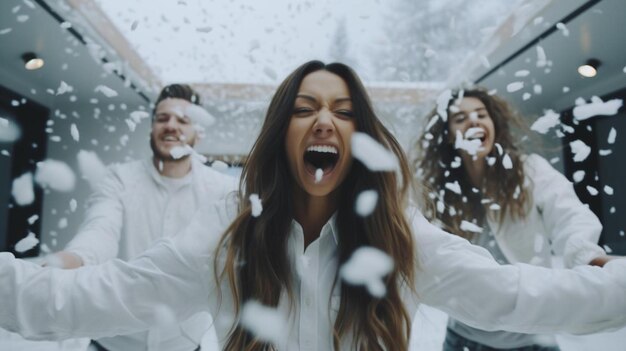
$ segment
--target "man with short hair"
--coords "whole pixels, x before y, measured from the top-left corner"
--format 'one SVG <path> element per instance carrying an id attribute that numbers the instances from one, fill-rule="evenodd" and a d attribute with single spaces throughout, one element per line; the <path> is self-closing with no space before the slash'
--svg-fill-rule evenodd
<path id="1" fill-rule="evenodd" d="M 186 226 L 201 204 L 221 199 L 236 189 L 236 180 L 206 166 L 198 160 L 192 148 L 202 133 L 202 124 L 210 123 L 213 118 L 199 106 L 200 101 L 196 92 L 187 85 L 173 84 L 164 88 L 157 100 L 153 114 L 150 144 L 153 154 L 149 160 L 131 162 L 112 166 L 89 201 L 90 205 L 78 233 L 63 250 L 52 256 L 57 265 L 68 268 L 99 264 L 116 257 L 125 260 L 132 259 L 153 245 L 158 239 L 174 235 Z M 96 349 L 109 351 L 158 350 L 190 351 L 198 349 L 203 335 L 209 329 L 210 317 L 207 313 L 200 313 L 179 324 L 172 323 L 140 333 L 99 339 L 92 342 Z M 167 315 L 166 311 L 160 311 L 155 305 L 155 312 Z"/>

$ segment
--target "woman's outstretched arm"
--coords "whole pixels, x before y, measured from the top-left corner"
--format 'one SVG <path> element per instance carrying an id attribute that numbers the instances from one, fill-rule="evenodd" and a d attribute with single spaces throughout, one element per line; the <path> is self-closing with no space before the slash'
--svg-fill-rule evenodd
<path id="1" fill-rule="evenodd" d="M 582 266 L 571 269 L 550 269 L 524 264 L 498 265 L 485 249 L 472 245 L 465 240 L 438 229 L 417 213 L 413 221 L 420 266 L 417 272 L 416 288 L 418 296 L 422 302 L 440 309 L 466 324 L 486 330 L 505 330 L 529 333 L 551 333 L 555 332 L 588 333 L 626 325 L 626 259 L 617 259 L 607 263 L 605 268 Z"/>
<path id="2" fill-rule="evenodd" d="M 61 339 L 75 337 L 90 337 L 95 338 L 129 333 L 146 329 L 152 325 L 172 321 L 164 319 L 183 319 L 207 307 L 215 287 L 213 275 L 213 247 L 223 229 L 217 216 L 208 206 L 200 209 L 188 227 L 175 237 L 162 240 L 139 257 L 129 262 L 114 260 L 98 266 L 89 266 L 74 270 L 65 270 L 54 268 L 43 268 L 35 264 L 16 259 L 10 253 L 0 253 L 0 327 L 16 332 L 29 339 Z"/>

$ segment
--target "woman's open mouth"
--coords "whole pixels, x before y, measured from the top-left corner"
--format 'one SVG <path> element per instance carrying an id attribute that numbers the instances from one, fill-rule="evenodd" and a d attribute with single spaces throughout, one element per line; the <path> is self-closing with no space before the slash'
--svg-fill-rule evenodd
<path id="1" fill-rule="evenodd" d="M 307 173 L 316 176 L 316 181 L 320 181 L 322 179 L 317 179 L 332 172 L 334 169 L 339 159 L 339 154 L 337 149 L 335 146 L 325 145 L 314 145 L 307 148 L 304 154 L 304 163 Z M 318 169 L 322 172 L 320 176 Z"/>
<path id="2" fill-rule="evenodd" d="M 483 128 L 482 128 L 472 127 L 474 128 L 469 128 L 465 133 L 464 137 L 468 140 L 480 140 L 481 144 L 485 142 L 486 138 L 486 134 Z"/>

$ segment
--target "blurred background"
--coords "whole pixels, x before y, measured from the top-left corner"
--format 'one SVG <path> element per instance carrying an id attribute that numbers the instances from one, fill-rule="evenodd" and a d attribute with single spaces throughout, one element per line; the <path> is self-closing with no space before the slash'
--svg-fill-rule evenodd
<path id="1" fill-rule="evenodd" d="M 580 198 L 597 214 L 604 226 L 601 244 L 610 253 L 626 255 L 626 223 L 621 216 L 626 214 L 626 119 L 623 104 L 613 112 L 583 120 L 572 118 L 573 107 L 594 101 L 623 100 L 626 95 L 625 1 L 619 0 L 379 0 L 341 1 L 165 0 L 5 0 L 0 2 L 0 251 L 11 251 L 21 257 L 33 257 L 61 249 L 73 236 L 83 218 L 86 201 L 101 165 L 149 157 L 148 139 L 152 104 L 161 88 L 170 83 L 189 83 L 202 94 L 203 105 L 217 120 L 196 149 L 211 161 L 219 160 L 231 165 L 225 172 L 237 175 L 257 134 L 271 95 L 279 82 L 297 66 L 311 59 L 349 63 L 362 77 L 380 116 L 409 153 L 437 96 L 445 89 L 476 84 L 489 88 L 512 103 L 530 125 L 551 110 L 561 117 L 546 133 L 529 132 L 523 138 L 526 150 L 542 154 L 572 181 Z M 592 150 L 583 162 L 574 162 L 571 142 L 582 142 Z M 27 251 L 16 250 L 15 244 L 29 235 L 39 243 Z M 580 340 L 570 344 L 570 350 L 609 350 L 611 345 L 595 348 Z M 31 344 L 29 349 L 74 347 L 67 343 Z M 32 202 L 19 199 L 24 184 L 32 184 Z M 424 345 L 437 342 L 439 328 L 433 328 L 433 336 L 422 337 Z M 38 171 L 37 162 L 49 164 L 49 172 Z M 11 345 L 0 342 L 0 350 L 14 350 Z M 611 337 L 599 336 L 590 345 Z M 433 325 L 442 319 L 434 314 Z M 582 179 L 573 174 L 584 170 Z"/>

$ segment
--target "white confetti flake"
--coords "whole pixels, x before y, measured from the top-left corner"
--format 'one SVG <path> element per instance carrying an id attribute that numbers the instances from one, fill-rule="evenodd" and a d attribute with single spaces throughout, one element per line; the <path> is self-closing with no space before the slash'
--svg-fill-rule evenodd
<path id="1" fill-rule="evenodd" d="M 69 22 L 65 21 L 61 23 L 60 22 L 60 27 L 63 29 L 68 29 L 72 27 L 72 24 Z"/>
<path id="2" fill-rule="evenodd" d="M 602 150 L 598 150 L 600 151 L 598 152 L 600 156 L 606 156 L 612 154 L 612 150 L 608 149 L 600 149 Z"/>
<path id="3" fill-rule="evenodd" d="M 610 131 L 608 136 L 607 141 L 610 144 L 614 144 L 616 139 L 616 130 L 613 126 Z"/>
<path id="4" fill-rule="evenodd" d="M 568 35 L 569 37 L 569 31 L 565 25 L 565 24 L 560 22 L 556 24 L 556 28 L 560 30 L 563 35 L 567 37 Z"/>
<path id="5" fill-rule="evenodd" d="M 60 219 L 57 225 L 59 229 L 63 229 L 67 227 L 68 226 L 68 222 L 67 218 L 64 217 Z"/>
<path id="6" fill-rule="evenodd" d="M 575 172 L 574 172 L 572 177 L 575 183 L 579 183 L 580 182 L 584 179 L 585 175 L 585 171 L 583 170 L 579 170 Z"/>
<path id="7" fill-rule="evenodd" d="M 170 155 L 175 159 L 179 159 L 183 157 L 191 155 L 194 151 L 192 147 L 187 144 L 183 145 L 185 146 L 175 146 L 170 149 Z"/>
<path id="8" fill-rule="evenodd" d="M 62 81 L 60 82 L 60 86 L 57 88 L 56 95 L 60 95 L 64 94 L 68 92 L 72 92 L 73 91 L 73 87 L 67 84 L 66 82 Z"/>
<path id="9" fill-rule="evenodd" d="M 371 214 L 374 210 L 376 206 L 378 198 L 378 193 L 374 190 L 365 190 L 360 193 L 357 197 L 356 201 L 355 208 L 356 213 L 362 217 L 365 217 Z"/>
<path id="10" fill-rule="evenodd" d="M 356 132 L 352 134 L 351 145 L 353 156 L 364 164 L 370 171 L 394 171 L 398 169 L 398 161 L 395 155 L 368 135 L 360 132 Z"/>
<path id="11" fill-rule="evenodd" d="M 611 186 L 605 185 L 603 188 L 604 192 L 608 195 L 612 195 L 614 194 L 614 190 Z"/>
<path id="12" fill-rule="evenodd" d="M 71 199 L 69 203 L 70 209 L 71 212 L 75 212 L 77 208 L 77 200 L 73 199 Z"/>
<path id="13" fill-rule="evenodd" d="M 454 160 L 450 163 L 451 168 L 456 168 L 460 167 L 462 163 L 462 159 L 460 157 L 456 156 L 455 156 Z"/>
<path id="14" fill-rule="evenodd" d="M 446 189 L 450 190 L 457 194 L 462 194 L 461 188 L 457 180 L 452 183 L 448 182 L 444 185 Z"/>
<path id="15" fill-rule="evenodd" d="M 267 66 L 266 65 L 263 69 L 263 71 L 267 77 L 269 77 L 272 81 L 276 81 L 277 77 L 277 75 L 275 71 L 271 68 Z"/>
<path id="16" fill-rule="evenodd" d="M 607 245 L 603 245 L 603 247 L 605 251 L 607 254 L 611 254 L 612 253 L 612 249 L 608 246 Z"/>
<path id="17" fill-rule="evenodd" d="M 99 158 L 96 153 L 92 151 L 80 150 L 77 154 L 78 167 L 81 177 L 87 181 L 90 185 L 92 189 L 96 189 L 98 184 L 105 176 L 107 172 L 106 166 L 103 163 Z"/>
<path id="18" fill-rule="evenodd" d="M 447 121 L 447 117 L 448 105 L 450 101 L 452 98 L 452 92 L 450 89 L 446 89 L 439 95 L 438 96 L 436 101 L 437 105 L 437 116 L 438 114 L 445 123 Z"/>
<path id="19" fill-rule="evenodd" d="M 545 67 L 547 64 L 547 57 L 543 48 L 544 47 L 538 46 L 536 47 L 537 55 L 536 67 L 540 67 L 538 68 Z"/>
<path id="20" fill-rule="evenodd" d="M 496 211 L 501 209 L 501 206 L 495 203 L 494 203 L 489 206 L 490 209 Z"/>
<path id="21" fill-rule="evenodd" d="M 523 93 L 522 97 L 523 101 L 526 101 L 531 98 L 532 95 L 530 93 L 526 92 L 524 93 Z"/>
<path id="22" fill-rule="evenodd" d="M 184 112 L 184 115 L 188 116 L 194 123 L 201 126 L 208 127 L 214 124 L 217 119 L 213 116 L 206 110 L 200 106 L 193 104 L 187 106 Z"/>
<path id="23" fill-rule="evenodd" d="M 533 87 L 533 91 L 535 95 L 540 95 L 542 92 L 542 86 L 539 84 L 535 84 Z"/>
<path id="24" fill-rule="evenodd" d="M 12 30 L 12 28 L 5 28 L 1 30 L 0 31 L 0 35 L 4 35 L 10 33 Z"/>
<path id="25" fill-rule="evenodd" d="M 437 212 L 438 212 L 443 214 L 445 210 L 445 205 L 442 201 L 438 201 L 436 202 L 436 206 Z"/>
<path id="26" fill-rule="evenodd" d="M 18 124 L 8 119 L 0 117 L 0 143 L 13 143 L 21 137 L 21 129 Z"/>
<path id="27" fill-rule="evenodd" d="M 221 172 L 228 170 L 229 166 L 227 163 L 220 160 L 216 160 L 212 162 L 211 165 L 212 168 Z"/>
<path id="28" fill-rule="evenodd" d="M 461 149 L 466 151 L 470 155 L 476 155 L 478 151 L 482 150 L 481 143 L 481 139 L 465 139 L 459 130 L 457 129 L 455 139 L 455 149 Z"/>
<path id="29" fill-rule="evenodd" d="M 481 233 L 483 232 L 483 228 L 480 227 L 473 223 L 463 220 L 462 221 L 460 227 L 461 230 L 476 233 Z"/>
<path id="30" fill-rule="evenodd" d="M 70 128 L 70 132 L 73 139 L 77 142 L 79 141 L 79 132 L 77 127 L 76 124 L 72 123 Z"/>
<path id="31" fill-rule="evenodd" d="M 140 110 L 136 110 L 131 112 L 130 115 L 131 120 L 136 124 L 138 124 L 142 121 L 141 120 L 150 118 L 150 114 L 148 112 Z"/>
<path id="32" fill-rule="evenodd" d="M 529 75 L 530 73 L 530 71 L 528 70 L 518 70 L 520 71 L 516 71 L 514 74 L 515 77 L 525 77 Z"/>
<path id="33" fill-rule="evenodd" d="M 490 166 L 493 166 L 496 162 L 497 161 L 496 157 L 486 157 L 487 164 Z"/>
<path id="34" fill-rule="evenodd" d="M 536 120 L 531 126 L 530 129 L 539 133 L 544 134 L 548 132 L 550 128 L 554 127 L 560 123 L 560 114 L 550 109 L 545 111 L 543 115 Z"/>
<path id="35" fill-rule="evenodd" d="M 586 188 L 590 195 L 595 196 L 599 194 L 597 193 L 599 193 L 597 189 L 591 186 L 586 186 Z"/>
<path id="36" fill-rule="evenodd" d="M 272 343 L 280 344 L 280 340 L 284 338 L 285 331 L 289 329 L 289 326 L 283 315 L 275 308 L 265 306 L 256 301 L 248 301 L 243 304 L 240 322 L 243 328 L 244 328 L 261 340 Z"/>
<path id="37" fill-rule="evenodd" d="M 128 127 L 131 132 L 134 132 L 136 128 L 136 123 L 134 122 L 130 119 L 125 119 L 125 121 Z"/>
<path id="38" fill-rule="evenodd" d="M 317 183 L 321 182 L 324 173 L 322 169 L 316 169 L 315 174 L 315 183 Z"/>
<path id="39" fill-rule="evenodd" d="M 505 169 L 512 169 L 513 167 L 512 161 L 509 155 L 507 154 L 505 154 L 502 160 L 502 164 Z"/>
<path id="40" fill-rule="evenodd" d="M 104 85 L 99 85 L 93 90 L 96 92 L 100 92 L 104 95 L 109 98 L 112 98 L 118 96 L 118 92 Z"/>
<path id="41" fill-rule="evenodd" d="M 12 195 L 15 201 L 19 206 L 23 206 L 31 204 L 34 201 L 35 197 L 33 186 L 33 178 L 32 173 L 28 172 L 14 179 L 12 185 Z"/>
<path id="42" fill-rule="evenodd" d="M 570 142 L 570 146 L 572 150 L 573 156 L 573 161 L 576 162 L 580 162 L 585 160 L 589 155 L 591 151 L 591 148 L 585 144 L 585 143 L 580 140 L 576 140 L 572 142 Z"/>
<path id="43" fill-rule="evenodd" d="M 35 214 L 35 215 L 30 216 L 27 220 L 27 221 L 29 224 L 30 225 L 34 224 L 39 218 L 39 216 Z"/>
<path id="44" fill-rule="evenodd" d="M 18 22 L 22 23 L 28 21 L 29 17 L 28 15 L 18 15 L 16 18 Z"/>
<path id="45" fill-rule="evenodd" d="M 391 257 L 376 248 L 370 247 L 362 247 L 354 251 L 350 258 L 340 269 L 340 276 L 348 283 L 354 285 L 365 285 L 372 296 L 379 297 L 383 297 L 386 293 L 386 287 L 382 279 L 385 276 L 393 269 L 394 263 Z"/>
<path id="46" fill-rule="evenodd" d="M 35 175 L 35 182 L 44 188 L 48 188 L 62 192 L 68 192 L 74 190 L 75 181 L 75 177 L 74 173 L 68 165 L 61 161 L 50 159 L 48 159 L 37 163 L 37 169 Z"/>
<path id="47" fill-rule="evenodd" d="M 524 82 L 520 81 L 516 81 L 516 82 L 509 83 L 506 88 L 507 92 L 512 93 L 521 90 L 524 86 Z"/>
<path id="48" fill-rule="evenodd" d="M 253 193 L 249 197 L 249 199 L 251 203 L 251 215 L 254 217 L 259 217 L 261 214 L 263 209 L 262 204 L 262 202 L 258 195 Z"/>
<path id="49" fill-rule="evenodd" d="M 206 26 L 204 27 L 200 27 L 196 28 L 196 31 L 202 33 L 207 33 L 211 32 L 213 28 L 210 26 Z"/>
<path id="50" fill-rule="evenodd" d="M 598 97 L 594 96 L 589 104 L 583 104 L 576 106 L 573 110 L 573 114 L 576 120 L 580 121 L 588 119 L 595 116 L 608 116 L 617 114 L 618 110 L 622 107 L 623 103 L 623 99 L 614 99 L 604 102 Z"/>
<path id="51" fill-rule="evenodd" d="M 34 233 L 30 232 L 27 236 L 18 241 L 15 245 L 15 251 L 19 253 L 22 253 L 27 251 L 35 247 L 39 242 Z"/>

